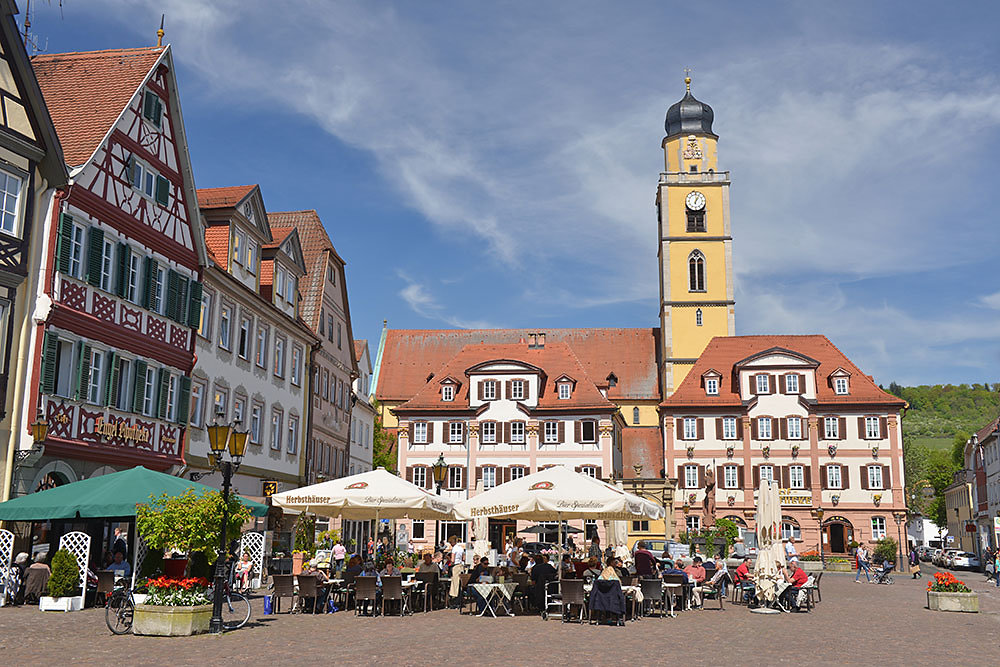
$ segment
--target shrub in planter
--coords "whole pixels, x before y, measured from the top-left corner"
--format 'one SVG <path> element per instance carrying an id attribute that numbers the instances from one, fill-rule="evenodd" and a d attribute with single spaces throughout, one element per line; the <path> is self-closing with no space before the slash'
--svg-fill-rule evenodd
<path id="1" fill-rule="evenodd" d="M 212 574 L 211 567 L 208 556 L 203 552 L 195 552 L 190 555 L 189 573 L 192 578 L 210 578 Z"/>
<path id="2" fill-rule="evenodd" d="M 934 581 L 928 583 L 927 590 L 928 609 L 939 611 L 949 611 L 978 613 L 979 609 L 978 595 L 972 591 L 961 581 L 956 579 L 954 575 L 950 573 L 939 572 L 934 574 Z"/>
<path id="3" fill-rule="evenodd" d="M 67 549 L 59 549 L 52 558 L 51 573 L 47 586 L 48 595 L 54 598 L 74 596 L 79 588 L 80 570 L 76 559 Z"/>
<path id="4" fill-rule="evenodd" d="M 878 541 L 874 550 L 873 557 L 876 562 L 895 562 L 897 558 L 898 544 L 895 539 L 887 537 Z"/>
<path id="5" fill-rule="evenodd" d="M 136 524 L 138 534 L 142 535 L 151 551 L 172 549 L 189 554 L 203 551 L 210 561 L 225 555 L 218 552 L 219 533 L 221 529 L 223 508 L 222 493 L 213 490 L 199 495 L 193 489 L 189 489 L 179 496 L 151 496 L 151 503 L 137 507 Z M 229 497 L 228 508 L 229 516 L 227 542 L 237 538 L 243 524 L 250 519 L 250 511 L 241 501 L 239 497 L 234 494 Z"/>

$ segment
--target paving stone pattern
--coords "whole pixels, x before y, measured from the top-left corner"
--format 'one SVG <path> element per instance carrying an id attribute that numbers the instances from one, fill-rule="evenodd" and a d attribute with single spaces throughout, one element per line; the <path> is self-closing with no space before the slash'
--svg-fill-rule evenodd
<path id="1" fill-rule="evenodd" d="M 980 593 L 981 614 L 934 613 L 926 609 L 926 577 L 915 581 L 903 574 L 892 587 L 853 583 L 853 575 L 829 573 L 823 577 L 823 602 L 810 614 L 757 615 L 727 603 L 724 612 L 712 609 L 682 613 L 675 619 L 646 619 L 619 627 L 582 626 L 534 617 L 498 618 L 469 617 L 449 609 L 402 618 L 357 618 L 352 612 L 321 615 L 288 615 L 260 616 L 261 602 L 255 598 L 251 626 L 219 637 L 161 638 L 112 635 L 105 626 L 103 609 L 91 609 L 74 613 L 43 613 L 28 607 L 0 609 L 0 665 L 20 665 L 41 661 L 75 662 L 85 664 L 145 664 L 196 665 L 250 662 L 260 665 L 297 664 L 405 665 L 454 664 L 595 664 L 728 664 L 969 665 L 1000 664 L 1000 592 L 976 572 L 958 575 Z"/>

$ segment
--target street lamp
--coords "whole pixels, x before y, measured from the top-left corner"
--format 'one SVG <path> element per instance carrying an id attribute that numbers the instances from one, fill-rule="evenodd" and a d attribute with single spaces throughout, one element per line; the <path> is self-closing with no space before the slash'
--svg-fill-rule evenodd
<path id="1" fill-rule="evenodd" d="M 819 525 L 819 547 L 821 562 L 821 567 L 825 569 L 825 561 L 823 547 L 823 518 L 825 511 L 821 506 L 815 509 L 815 515 Z"/>
<path id="2" fill-rule="evenodd" d="M 906 512 L 893 512 L 893 517 L 897 525 L 897 537 L 899 544 L 899 563 L 898 568 L 902 571 L 903 556 L 901 534 L 901 526 L 906 517 Z"/>
<path id="3" fill-rule="evenodd" d="M 222 497 L 223 509 L 219 548 L 215 571 L 213 614 L 210 621 L 209 632 L 218 633 L 223 632 L 222 608 L 226 575 L 226 556 L 228 549 L 228 503 L 233 475 L 238 470 L 245 452 L 248 431 L 239 431 L 240 419 L 234 420 L 232 426 L 220 422 L 224 413 L 219 409 L 212 425 L 207 427 L 210 449 L 208 459 L 212 469 L 221 472 L 223 479 Z M 224 454 L 228 451 L 230 460 L 224 460 Z"/>
<path id="4" fill-rule="evenodd" d="M 436 488 L 436 494 L 441 495 L 442 486 L 445 480 L 448 468 L 447 464 L 441 453 L 437 461 L 432 466 L 432 472 L 433 478 Z M 437 544 L 442 544 L 440 533 L 440 520 L 436 520 L 435 525 L 435 540 Z M 435 545 L 435 552 L 437 547 Z"/>

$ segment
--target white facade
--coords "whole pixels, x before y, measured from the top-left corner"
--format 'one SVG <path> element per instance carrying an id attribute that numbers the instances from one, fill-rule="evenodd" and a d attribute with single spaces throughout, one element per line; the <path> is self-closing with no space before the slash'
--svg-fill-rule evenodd
<path id="1" fill-rule="evenodd" d="M 352 383 L 352 388 L 354 403 L 351 415 L 350 464 L 349 474 L 355 474 L 371 470 L 373 457 L 373 438 L 375 411 L 371 403 L 370 382 L 372 371 L 370 355 L 366 341 L 354 341 L 359 375 Z"/>

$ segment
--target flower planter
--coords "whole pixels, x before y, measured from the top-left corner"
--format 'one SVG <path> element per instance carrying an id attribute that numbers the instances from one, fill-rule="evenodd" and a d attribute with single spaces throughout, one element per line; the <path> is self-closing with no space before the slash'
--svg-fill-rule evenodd
<path id="1" fill-rule="evenodd" d="M 145 604 L 148 597 L 148 593 L 133 593 L 132 597 L 135 605 L 140 605 Z"/>
<path id="2" fill-rule="evenodd" d="M 207 632 L 212 614 L 212 605 L 202 605 L 186 607 L 143 605 L 135 605 L 133 624 L 133 632 L 137 635 L 164 636 L 187 636 Z"/>
<path id="3" fill-rule="evenodd" d="M 979 605 L 978 594 L 974 592 L 963 593 L 953 592 L 945 592 L 927 591 L 927 605 L 930 610 L 939 611 L 947 611 L 977 613 L 979 612 Z"/>
<path id="4" fill-rule="evenodd" d="M 64 612 L 83 610 L 83 596 L 75 596 L 55 597 L 43 596 L 39 598 L 39 609 L 42 611 L 57 611 Z"/>
<path id="5" fill-rule="evenodd" d="M 800 567 L 806 572 L 818 572 L 823 571 L 824 567 L 822 561 L 799 561 Z"/>
<path id="6" fill-rule="evenodd" d="M 303 565 L 305 561 L 306 557 L 306 553 L 293 553 L 292 558 L 292 574 L 296 576 L 302 573 L 303 569 Z"/>

